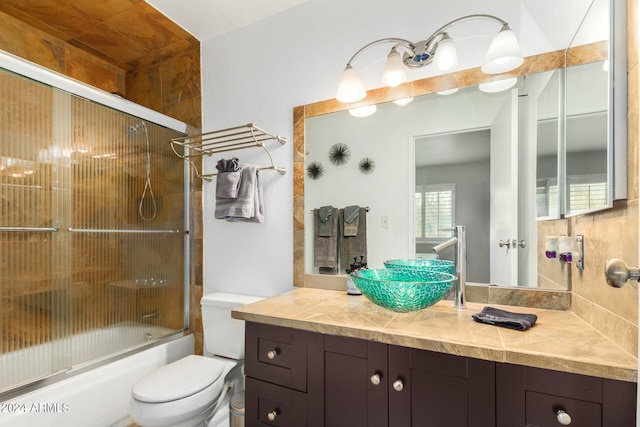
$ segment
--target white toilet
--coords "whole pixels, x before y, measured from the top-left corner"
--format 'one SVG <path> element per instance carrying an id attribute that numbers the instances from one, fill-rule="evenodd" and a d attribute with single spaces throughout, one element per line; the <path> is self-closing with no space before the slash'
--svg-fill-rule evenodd
<path id="1" fill-rule="evenodd" d="M 231 394 L 243 388 L 242 361 L 244 357 L 244 322 L 231 317 L 231 309 L 263 299 L 259 297 L 221 293 L 214 293 L 203 296 L 201 303 L 205 347 L 207 352 L 214 355 L 210 357 L 191 355 L 160 368 L 144 376 L 134 384 L 129 409 L 130 418 L 137 424 L 144 427 L 158 427 L 162 426 L 183 427 L 228 425 L 228 401 Z"/>

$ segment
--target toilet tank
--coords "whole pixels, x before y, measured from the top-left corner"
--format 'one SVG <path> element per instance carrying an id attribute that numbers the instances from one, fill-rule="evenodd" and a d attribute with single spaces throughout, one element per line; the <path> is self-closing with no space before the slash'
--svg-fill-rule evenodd
<path id="1" fill-rule="evenodd" d="M 244 321 L 231 318 L 231 310 L 235 308 L 261 300 L 262 297 L 223 293 L 211 293 L 203 296 L 201 300 L 202 318 L 204 334 L 204 344 L 207 352 L 216 355 L 230 358 L 240 360 L 244 358 Z"/>

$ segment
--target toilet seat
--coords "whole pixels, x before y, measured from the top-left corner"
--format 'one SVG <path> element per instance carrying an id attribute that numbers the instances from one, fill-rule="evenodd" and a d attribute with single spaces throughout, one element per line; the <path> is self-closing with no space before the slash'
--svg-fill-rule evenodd
<path id="1" fill-rule="evenodd" d="M 169 426 L 194 425 L 196 419 L 201 421 L 208 416 L 222 394 L 224 383 L 224 377 L 230 368 L 229 363 L 221 360 L 195 355 L 191 355 L 156 370 L 139 380 L 132 389 L 133 398 L 130 403 L 129 414 L 133 421 L 142 426 Z"/>
<path id="2" fill-rule="evenodd" d="M 152 372 L 144 377 L 135 384 L 132 390 L 133 397 L 139 401 L 149 403 L 163 403 L 185 398 L 202 391 L 220 379 L 224 370 L 224 365 L 218 360 L 195 355 L 191 355 L 172 363 L 164 366 Z"/>

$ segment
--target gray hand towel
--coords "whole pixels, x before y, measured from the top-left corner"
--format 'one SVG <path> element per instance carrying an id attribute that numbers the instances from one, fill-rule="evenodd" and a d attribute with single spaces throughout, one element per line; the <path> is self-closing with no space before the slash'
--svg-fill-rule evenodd
<path id="1" fill-rule="evenodd" d="M 343 270 L 347 270 L 350 266 L 354 258 L 361 259 L 367 264 L 367 251 L 366 208 L 359 207 L 357 231 L 356 236 L 346 236 L 344 233 L 344 210 L 340 210 L 339 216 L 340 216 L 340 264 Z"/>
<path id="2" fill-rule="evenodd" d="M 319 224 L 318 232 L 316 235 L 323 237 L 328 237 L 332 236 L 333 228 L 333 223 L 332 216 L 335 209 L 331 206 L 324 206 L 319 208 L 318 212 Z"/>
<path id="3" fill-rule="evenodd" d="M 537 320 L 537 316 L 534 314 L 527 314 L 515 313 L 490 307 L 484 307 L 480 313 L 473 314 L 472 317 L 475 321 L 516 330 L 524 331 L 534 326 Z"/>
<path id="4" fill-rule="evenodd" d="M 238 158 L 234 157 L 231 159 L 222 159 L 218 161 L 216 165 L 216 169 L 220 172 L 232 172 L 239 171 L 241 168 Z"/>
<path id="5" fill-rule="evenodd" d="M 320 209 L 314 209 L 314 265 L 319 267 L 320 274 L 338 274 L 338 235 L 337 231 L 338 227 L 338 209 L 332 208 L 333 211 L 329 218 L 331 219 L 330 224 L 332 231 L 330 236 L 324 237 L 319 235 L 320 217 Z"/>
<path id="6" fill-rule="evenodd" d="M 223 219 L 231 221 L 237 221 L 256 222 L 260 223 L 264 222 L 264 214 L 263 193 L 261 177 L 257 166 L 253 165 L 241 164 L 241 176 L 237 199 L 220 199 L 216 200 L 215 215 L 215 219 Z"/>
<path id="7" fill-rule="evenodd" d="M 241 170 L 237 171 L 231 172 L 220 172 L 217 174 L 216 185 L 216 199 L 234 199 L 238 197 L 238 193 L 240 185 L 241 177 Z"/>
<path id="8" fill-rule="evenodd" d="M 358 227 L 359 223 L 359 206 L 355 205 L 344 207 L 344 221 L 343 236 L 357 236 Z"/>

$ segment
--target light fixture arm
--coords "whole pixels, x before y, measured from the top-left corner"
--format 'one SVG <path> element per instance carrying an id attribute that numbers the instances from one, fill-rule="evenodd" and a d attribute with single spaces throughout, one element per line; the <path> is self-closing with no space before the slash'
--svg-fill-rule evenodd
<path id="1" fill-rule="evenodd" d="M 508 25 L 508 23 L 502 19 L 493 15 L 485 14 L 471 14 L 458 18 L 447 23 L 432 33 L 430 37 L 426 39 L 426 44 L 431 44 L 438 35 L 442 35 L 445 30 L 458 23 L 464 21 L 476 18 L 484 18 L 496 21 L 503 25 Z"/>
<path id="2" fill-rule="evenodd" d="M 351 57 L 347 63 L 347 67 L 351 66 L 352 61 L 363 52 L 369 48 L 378 45 L 385 43 L 394 43 L 397 45 L 403 46 L 412 51 L 414 49 L 414 45 L 409 41 L 405 39 L 397 38 L 384 38 L 371 42 L 364 46 L 360 49 Z"/>
<path id="3" fill-rule="evenodd" d="M 471 14 L 453 20 L 445 24 L 435 31 L 426 40 L 425 44 L 431 49 L 433 48 L 432 44 L 438 36 L 442 36 L 445 30 L 462 21 L 478 18 L 484 18 L 496 21 L 503 25 L 508 25 L 508 23 L 502 19 L 493 15 L 485 14 Z M 369 43 L 361 48 L 351 57 L 347 63 L 347 67 L 363 52 L 371 47 L 386 43 L 395 43 L 412 51 L 415 49 L 414 43 L 408 40 L 400 38 L 384 38 Z"/>

